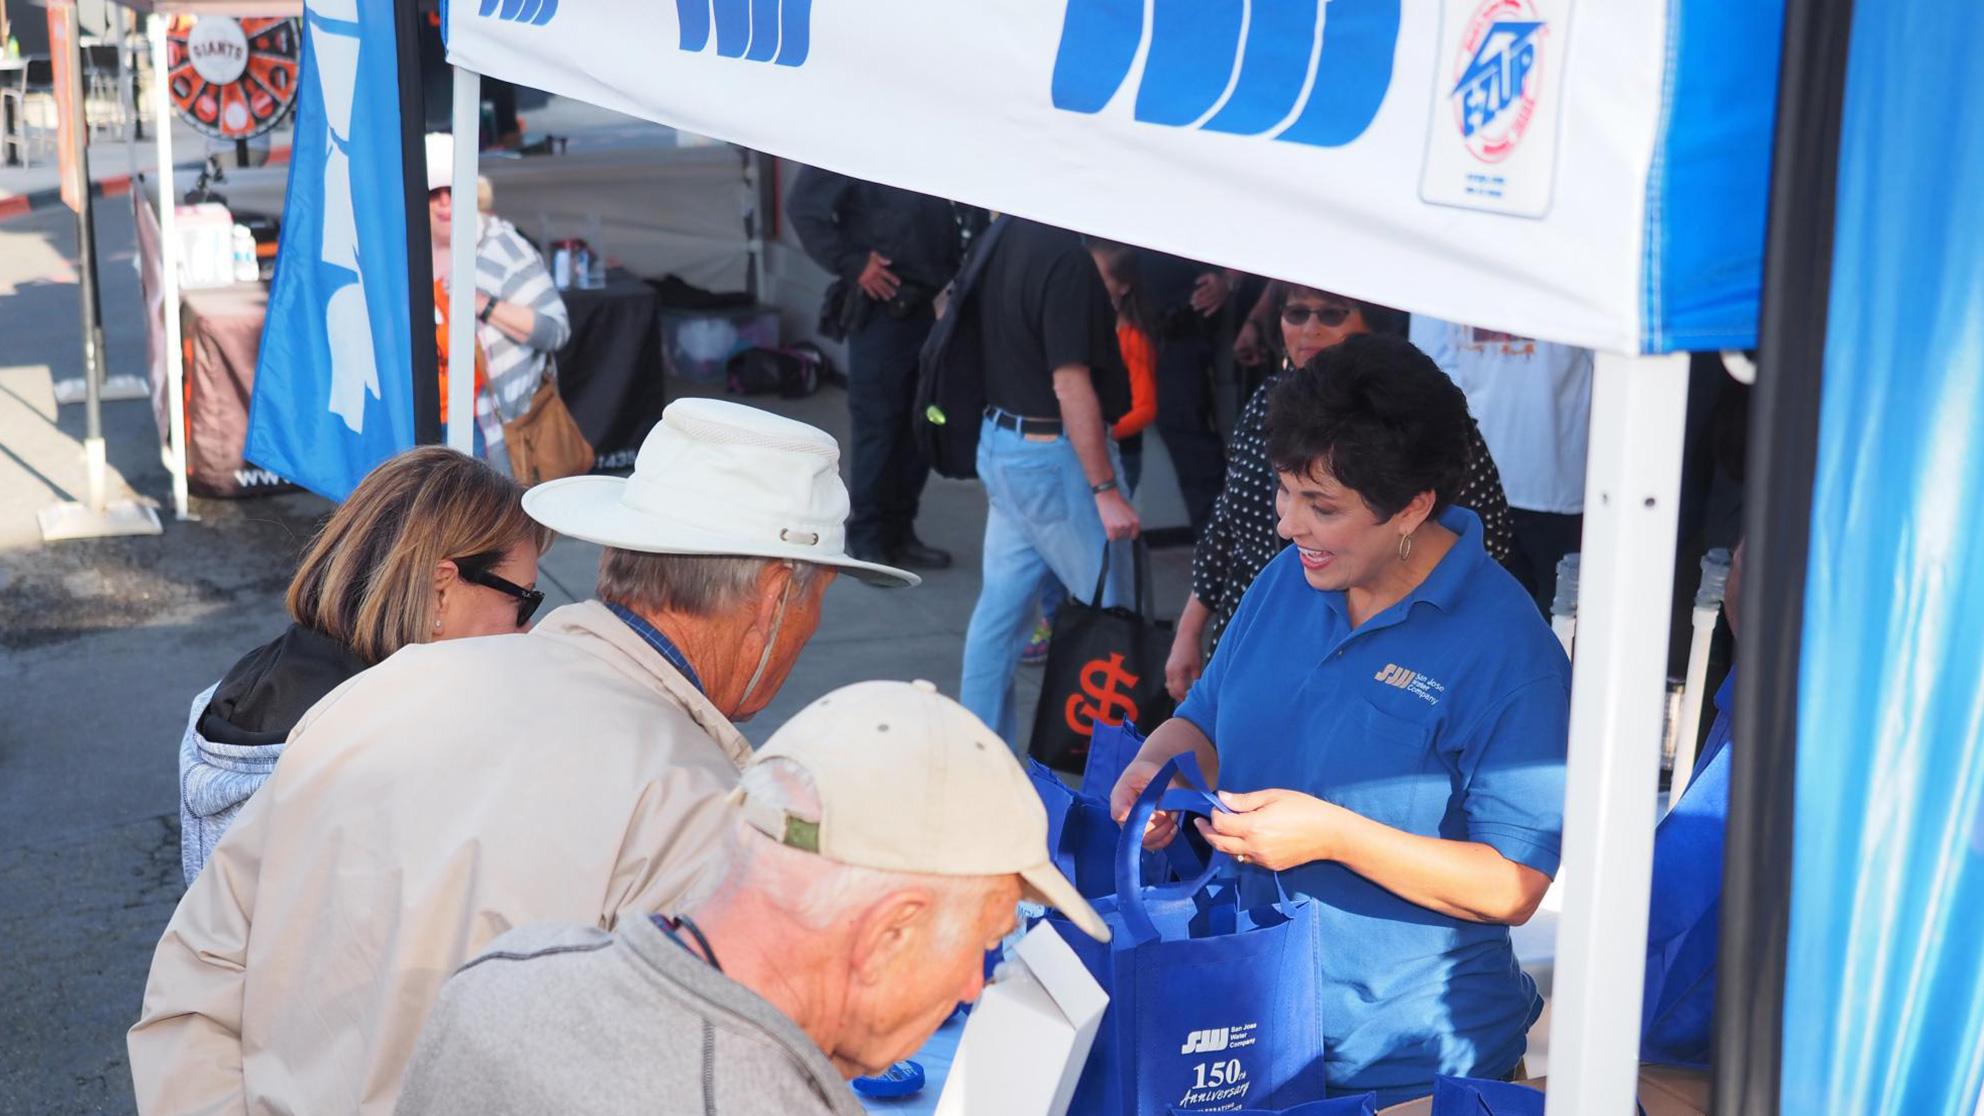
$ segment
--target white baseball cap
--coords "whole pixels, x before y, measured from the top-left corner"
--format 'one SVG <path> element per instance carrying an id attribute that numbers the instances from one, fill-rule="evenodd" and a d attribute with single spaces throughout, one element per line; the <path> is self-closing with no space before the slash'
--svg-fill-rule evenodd
<path id="1" fill-rule="evenodd" d="M 1054 863 L 1047 845 L 1048 825 L 1045 806 L 1006 744 L 963 706 L 939 693 L 931 682 L 869 681 L 842 687 L 812 703 L 782 726 L 754 756 L 752 765 L 778 759 L 799 765 L 811 777 L 822 806 L 818 822 L 789 816 L 770 803 L 754 803 L 741 787 L 731 794 L 749 824 L 773 839 L 841 863 L 890 872 L 950 876 L 1020 875 L 1029 896 L 1057 908 L 1092 938 L 1109 940 L 1108 927 Z"/>
<path id="2" fill-rule="evenodd" d="M 886 586 L 915 586 L 921 578 L 904 570 L 851 558 L 845 552 L 845 521 L 851 504 L 838 470 L 839 446 L 830 435 L 812 426 L 745 405 L 717 399 L 687 398 L 671 403 L 644 441 L 630 477 L 580 476 L 544 482 L 527 491 L 522 506 L 532 518 L 560 534 L 620 549 L 662 554 L 725 555 L 790 559 L 845 569 L 868 583 Z"/>
<path id="3" fill-rule="evenodd" d="M 424 141 L 426 182 L 428 192 L 451 186 L 453 173 L 454 139 L 451 133 L 431 132 L 425 134 Z"/>

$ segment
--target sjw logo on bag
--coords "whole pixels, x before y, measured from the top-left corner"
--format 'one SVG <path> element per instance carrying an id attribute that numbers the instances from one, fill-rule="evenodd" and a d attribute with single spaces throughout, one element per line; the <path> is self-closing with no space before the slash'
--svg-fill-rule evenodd
<path id="1" fill-rule="evenodd" d="M 1152 0 L 1146 27 L 1146 0 L 1069 0 L 1052 80 L 1052 103 L 1057 109 L 1088 114 L 1099 113 L 1119 95 L 1147 41 L 1141 81 L 1134 94 L 1134 118 L 1137 122 L 1273 139 L 1322 147 L 1341 146 L 1358 138 L 1372 122 L 1390 87 L 1400 27 L 1400 0 Z"/>
<path id="2" fill-rule="evenodd" d="M 805 63 L 810 49 L 810 16 L 813 0 L 676 0 L 680 31 L 680 50 L 699 54 L 709 48 L 713 40 L 718 56 L 797 68 Z"/>
<path id="3" fill-rule="evenodd" d="M 1259 1024 L 1248 1023 L 1240 1026 L 1195 1030 L 1188 1034 L 1180 1050 L 1180 1054 L 1214 1053 L 1251 1046 L 1257 1041 L 1253 1035 Z"/>
<path id="4" fill-rule="evenodd" d="M 549 24 L 559 9 L 559 0 L 482 0 L 478 12 L 478 16 L 540 27 Z"/>

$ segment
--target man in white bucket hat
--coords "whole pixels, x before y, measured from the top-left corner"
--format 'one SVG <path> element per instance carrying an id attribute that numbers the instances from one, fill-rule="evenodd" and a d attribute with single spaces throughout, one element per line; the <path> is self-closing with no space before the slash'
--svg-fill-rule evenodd
<path id="1" fill-rule="evenodd" d="M 553 530 L 605 544 L 596 600 L 555 610 L 529 634 L 412 645 L 330 693 L 295 728 L 274 777 L 247 806 L 179 905 L 156 950 L 141 1016 L 128 1041 L 139 1110 L 150 1114 L 207 1111 L 391 1112 L 414 1043 L 443 980 L 511 925 L 552 920 L 613 928 L 622 912 L 671 911 L 721 841 L 728 796 L 751 750 L 732 724 L 769 704 L 818 624 L 823 590 L 840 569 L 878 584 L 915 585 L 915 575 L 847 557 L 843 544 L 847 505 L 834 439 L 815 428 L 725 401 L 683 400 L 670 406 L 641 449 L 632 478 L 577 477 L 536 487 L 524 498 L 527 512 Z"/>
<path id="2" fill-rule="evenodd" d="M 1108 928 L 1052 862 L 1045 809 L 1020 765 L 998 735 L 928 682 L 871 681 L 836 689 L 792 718 L 759 752 L 730 799 L 739 807 L 705 887 L 671 917 L 625 918 L 612 934 L 590 925 L 537 925 L 506 933 L 446 984 L 412 1061 L 398 1111 L 405 1116 L 510 1116 L 559 1111 L 642 1112 L 671 1116 L 719 1111 L 737 1116 L 856 1116 L 861 1109 L 843 1079 L 878 1072 L 921 1047 L 959 1002 L 975 1000 L 982 986 L 983 954 L 1015 927 L 1015 902 L 1023 896 L 1059 907 L 1076 926 L 1105 941 Z"/>

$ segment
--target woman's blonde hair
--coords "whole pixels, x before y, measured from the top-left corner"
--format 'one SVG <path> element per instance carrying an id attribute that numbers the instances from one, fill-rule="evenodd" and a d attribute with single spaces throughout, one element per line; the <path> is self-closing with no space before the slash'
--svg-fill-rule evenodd
<path id="1" fill-rule="evenodd" d="M 429 446 L 401 453 L 373 470 L 322 527 L 304 554 L 286 597 L 288 612 L 297 623 L 343 643 L 367 664 L 376 664 L 403 646 L 427 639 L 434 623 L 434 571 L 440 561 L 478 557 L 493 561 L 519 542 L 528 541 L 541 553 L 551 544 L 552 533 L 525 515 L 521 503 L 522 488 L 480 461 L 445 448 Z"/>

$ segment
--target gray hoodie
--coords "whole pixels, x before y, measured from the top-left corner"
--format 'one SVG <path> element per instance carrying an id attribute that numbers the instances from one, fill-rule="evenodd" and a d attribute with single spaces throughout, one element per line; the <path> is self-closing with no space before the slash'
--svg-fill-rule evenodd
<path id="1" fill-rule="evenodd" d="M 426 1024 L 403 1083 L 396 1113 L 402 1116 L 518 1116 L 573 1112 L 662 1116 L 858 1116 L 864 1111 L 847 1085 L 807 1035 L 769 1003 L 668 939 L 649 918 L 627 918 L 613 935 L 591 927 L 540 924 L 509 931 L 447 981 Z"/>

